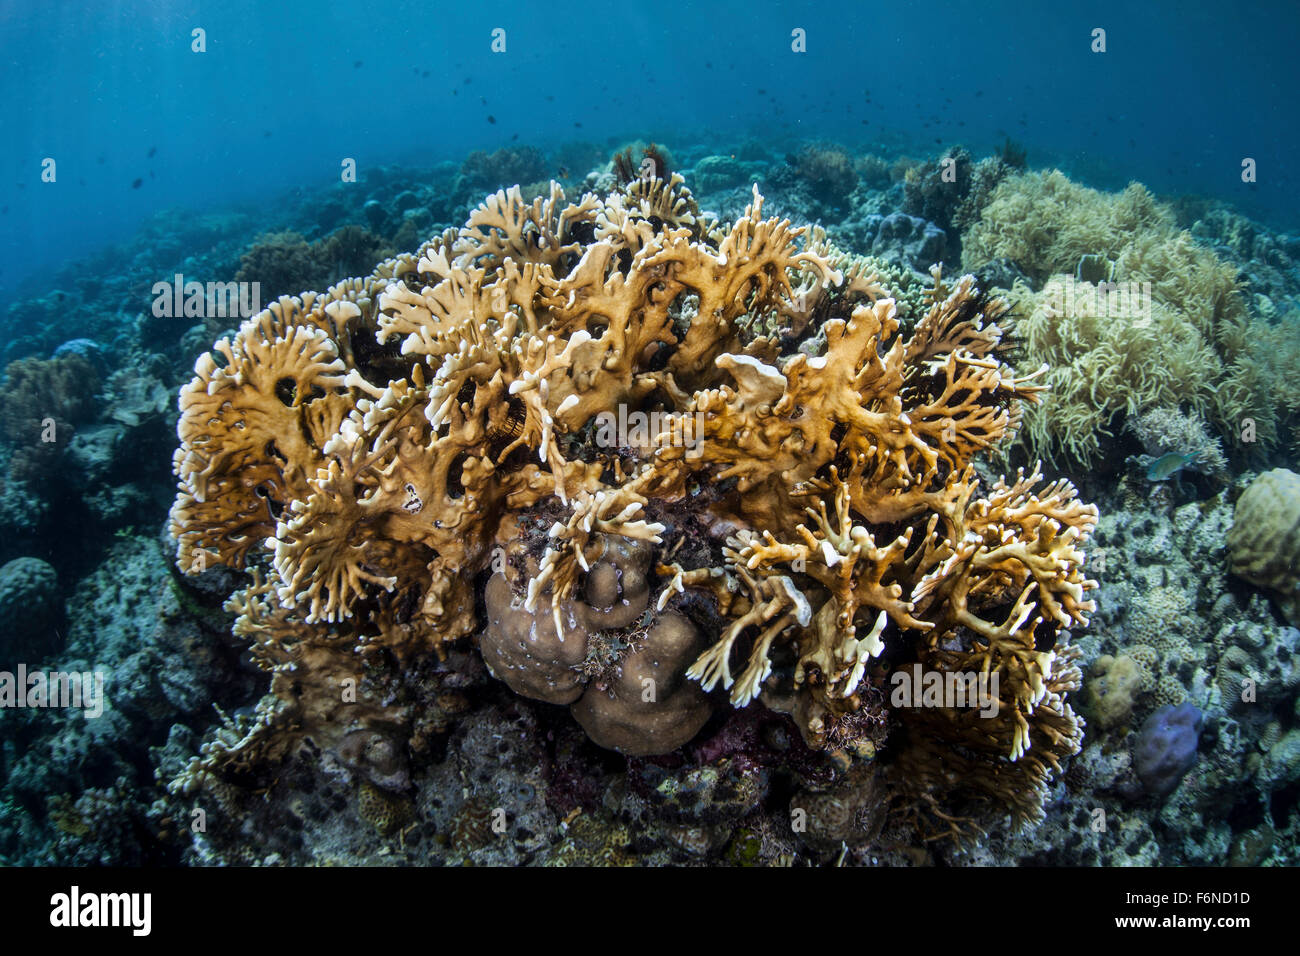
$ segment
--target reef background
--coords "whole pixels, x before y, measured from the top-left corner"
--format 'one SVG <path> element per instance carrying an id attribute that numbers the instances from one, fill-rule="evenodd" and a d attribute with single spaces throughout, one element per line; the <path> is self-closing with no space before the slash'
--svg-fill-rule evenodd
<path id="1" fill-rule="evenodd" d="M 16 144 L 3 164 L 0 383 L 0 610 L 4 659 L 110 673 L 108 713 L 97 721 L 51 711 L 0 711 L 0 863 L 816 863 L 1295 864 L 1300 815 L 1299 633 L 1269 593 L 1229 573 L 1228 536 L 1238 498 L 1260 471 L 1297 467 L 1294 408 L 1275 401 L 1273 379 L 1294 378 L 1294 329 L 1300 321 L 1300 200 L 1281 170 L 1296 145 L 1285 94 L 1298 78 L 1290 50 L 1300 15 L 1222 18 L 1162 3 L 1138 13 L 1092 4 L 1039 21 L 902 4 L 869 19 L 852 5 L 819 5 L 815 19 L 719 3 L 672 12 L 573 5 L 527 19 L 505 6 L 448 12 L 436 30 L 420 31 L 422 5 L 386 5 L 377 12 L 214 12 L 165 7 L 148 25 L 115 26 L 89 74 L 74 73 L 57 54 L 59 42 L 87 43 L 83 21 L 35 25 L 22 10 L 0 22 L 14 59 L 0 113 Z M 770 213 L 822 226 L 843 249 L 877 258 L 918 291 L 932 262 L 970 266 L 1010 293 L 1026 319 L 1057 264 L 1010 253 L 985 229 L 996 183 L 1052 166 L 1102 193 L 1072 197 L 1070 209 L 1111 202 L 1131 179 L 1145 184 L 1197 248 L 1231 269 L 1245 315 L 1277 334 L 1276 362 L 1250 380 L 1277 418 L 1273 442 L 1241 446 L 1211 412 L 1139 433 L 1136 414 L 1117 419 L 1091 462 L 1058 451 L 1051 474 L 1070 476 L 1101 512 L 1089 573 L 1099 581 L 1093 625 L 1073 636 L 1083 654 L 1086 745 L 1057 781 L 1041 828 L 1015 836 L 1001 829 L 966 847 L 859 839 L 870 798 L 823 771 L 782 718 L 751 711 L 714 722 L 678 756 L 626 760 L 588 742 L 563 709 L 522 700 L 489 676 L 470 647 L 430 665 L 428 749 L 406 799 L 357 787 L 343 768 L 295 762 L 255 814 L 233 793 L 224 819 L 196 837 L 188 803 L 165 788 L 221 719 L 248 713 L 265 689 L 221 607 L 239 576 L 223 571 L 182 579 L 163 523 L 172 498 L 177 390 L 229 321 L 154 317 L 151 287 L 174 277 L 261 282 L 262 303 L 355 275 L 455 224 L 490 191 L 517 184 L 530 196 L 556 178 L 575 196 L 611 177 L 610 157 L 659 142 L 706 210 L 734 220 L 758 182 Z M 1206 713 L 1196 762 L 1162 794 L 1138 785 L 1133 763 L 1143 723 L 1159 706 L 1187 700 Z M 1129 457 L 1214 446 L 1225 459 L 1216 472 L 1153 482 Z M 994 177 L 972 212 L 936 178 L 944 158 Z M 50 450 L 27 441 L 24 423 L 50 415 L 74 437 Z M 817 802 L 822 830 L 790 834 L 789 808 Z M 1260 680 L 1260 700 L 1247 708 L 1233 701 L 1242 675 Z M 391 38 L 359 40 L 358 22 L 393 23 Z M 1109 52 L 1090 53 L 1088 32 L 1108 26 Z M 357 183 L 338 182 L 340 158 L 357 159 Z M 1088 253 L 1119 259 L 1098 227 Z M 208 53 L 189 51 L 192 26 L 208 30 Z M 40 182 L 42 157 L 58 159 L 58 182 Z M 1257 159 L 1259 182 L 1241 183 L 1242 157 Z M 1252 55 L 1219 68 L 1222 48 L 1248 48 Z M 792 28 L 808 30 L 808 53 L 790 51 Z M 493 27 L 507 28 L 507 53 L 490 52 Z M 1188 405 L 1193 388 L 1142 411 Z M 493 831 L 493 809 L 505 808 L 510 832 Z M 990 255 L 970 263 L 975 238 Z"/>

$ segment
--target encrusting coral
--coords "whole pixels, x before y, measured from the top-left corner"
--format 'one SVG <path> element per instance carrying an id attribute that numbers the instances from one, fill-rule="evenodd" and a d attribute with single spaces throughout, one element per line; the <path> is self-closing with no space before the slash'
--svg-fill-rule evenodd
<path id="1" fill-rule="evenodd" d="M 519 693 L 572 706 L 592 738 L 628 753 L 662 752 L 687 741 L 712 710 L 705 693 L 721 685 L 737 707 L 756 699 L 793 715 L 810 746 L 839 750 L 891 723 L 887 781 L 926 820 L 956 821 L 938 806 L 993 804 L 1026 821 L 1039 817 L 1048 777 L 1081 743 L 1081 727 L 1065 699 L 1080 684 L 1074 651 L 1057 637 L 1092 611 L 1081 548 L 1098 516 L 1064 480 L 1040 486 L 1037 472 L 981 490 L 971 459 L 1002 441 L 1043 387 L 1002 362 L 1005 306 L 966 276 L 946 286 L 936 267 L 925 314 L 904 335 L 893 300 L 869 275 L 844 276 L 803 229 L 764 215 L 760 195 L 729 228 L 705 218 L 677 174 L 568 203 L 559 185 L 529 204 L 516 188 L 491 195 L 459 228 L 324 293 L 279 299 L 200 359 L 180 398 L 179 492 L 171 515 L 180 566 L 191 574 L 218 563 L 252 571 L 253 583 L 230 602 L 256 659 L 275 676 L 254 720 L 228 724 L 178 787 L 280 757 L 305 736 L 358 770 L 371 785 L 391 789 L 409 707 L 338 690 L 367 668 L 402 667 L 477 631 L 476 594 L 487 587 L 488 627 L 480 642 L 491 668 Z M 996 715 L 958 707 L 890 707 L 881 691 L 889 664 L 941 674 L 995 675 Z M 354 755 L 380 752 L 383 767 Z M 344 742 L 368 733 L 366 749 Z"/>

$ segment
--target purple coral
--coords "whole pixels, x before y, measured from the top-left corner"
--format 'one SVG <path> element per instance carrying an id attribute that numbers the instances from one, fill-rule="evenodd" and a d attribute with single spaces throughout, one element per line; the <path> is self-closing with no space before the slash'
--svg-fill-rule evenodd
<path id="1" fill-rule="evenodd" d="M 1134 767 L 1144 789 L 1154 796 L 1165 797 L 1174 791 L 1183 777 L 1195 762 L 1200 732 L 1204 723 L 1204 714 L 1193 704 L 1186 702 L 1177 706 L 1164 706 L 1149 716 L 1141 727 L 1134 748 Z"/>

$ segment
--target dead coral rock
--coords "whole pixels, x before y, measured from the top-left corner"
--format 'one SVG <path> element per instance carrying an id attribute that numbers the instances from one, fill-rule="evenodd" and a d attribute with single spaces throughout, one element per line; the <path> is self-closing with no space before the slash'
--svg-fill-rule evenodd
<path id="1" fill-rule="evenodd" d="M 867 249 L 871 255 L 890 263 L 905 266 L 920 272 L 928 270 L 931 265 L 942 261 L 946 258 L 947 236 L 941 228 L 923 219 L 899 213 L 895 213 L 884 217 L 868 217 L 869 226 L 872 219 L 877 219 L 875 233 L 871 236 Z"/>
<path id="2" fill-rule="evenodd" d="M 13 665 L 19 662 L 27 662 L 32 665 L 60 647 L 59 630 L 62 625 L 62 606 L 57 572 L 49 563 L 34 557 L 21 557 L 10 561 L 0 567 L 0 612 L 5 624 L 0 640 L 0 665 Z"/>
<path id="3" fill-rule="evenodd" d="M 816 849 L 825 850 L 839 849 L 844 844 L 868 844 L 879 836 L 888 816 L 888 792 L 874 766 L 864 765 L 853 769 L 844 782 L 824 793 L 799 792 L 791 800 L 791 829 L 799 840 Z"/>
<path id="4" fill-rule="evenodd" d="M 395 727 L 389 734 L 372 728 L 355 730 L 345 736 L 338 747 L 339 756 L 343 763 L 374 786 L 387 790 L 404 790 L 411 784 L 404 745 Z"/>
<path id="5" fill-rule="evenodd" d="M 1281 468 L 1266 472 L 1255 479 L 1237 503 L 1232 527 L 1227 538 L 1232 573 L 1271 592 L 1291 625 L 1300 626 L 1300 474 Z"/>
<path id="6" fill-rule="evenodd" d="M 733 823 L 752 813 L 769 795 L 773 771 L 766 766 L 744 755 L 733 755 L 704 765 L 673 771 L 653 761 L 632 761 L 629 767 L 629 781 L 632 791 L 645 801 L 657 817 L 681 824 L 702 824 Z"/>
<path id="7" fill-rule="evenodd" d="M 115 421 L 125 426 L 134 428 L 155 419 L 163 419 L 172 411 L 174 403 L 173 391 L 156 374 L 136 368 L 124 368 L 113 374 L 108 380 L 107 387 L 110 407 L 109 416 Z"/>

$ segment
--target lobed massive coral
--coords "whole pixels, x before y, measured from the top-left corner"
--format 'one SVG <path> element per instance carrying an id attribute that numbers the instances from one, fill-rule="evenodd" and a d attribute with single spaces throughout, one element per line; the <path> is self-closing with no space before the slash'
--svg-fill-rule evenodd
<path id="1" fill-rule="evenodd" d="M 3 386 L 0 390 L 0 436 L 15 446 L 10 465 L 10 476 L 35 488 L 61 483 L 64 455 L 77 428 L 92 420 L 97 407 L 96 394 L 100 379 L 99 372 L 88 358 L 74 351 L 47 360 L 28 358 L 11 362 L 5 369 Z"/>
<path id="2" fill-rule="evenodd" d="M 1227 539 L 1230 567 L 1234 574 L 1272 592 L 1283 613 L 1293 625 L 1300 626 L 1300 475 L 1287 469 L 1277 468 L 1264 473 L 1255 478 L 1237 502 L 1233 524 Z"/>
<path id="3" fill-rule="evenodd" d="M 254 721 L 230 722 L 181 785 L 277 759 L 306 737 L 385 788 L 402 779 L 404 740 L 417 716 L 402 695 L 370 693 L 376 669 L 409 667 L 478 630 L 476 598 L 486 590 L 485 658 L 518 693 L 569 704 L 594 739 L 632 754 L 675 748 L 706 720 L 717 687 L 739 708 L 755 700 L 792 715 L 810 746 L 847 751 L 891 728 L 887 780 L 921 822 L 957 827 L 951 807 L 993 804 L 1026 821 L 1039 817 L 1048 775 L 1081 743 L 1081 727 L 1065 699 L 1080 684 L 1073 651 L 1058 635 L 1091 611 L 1081 549 L 1098 516 L 1064 480 L 1041 486 L 1037 472 L 981 489 L 972 461 L 1015 429 L 1023 402 L 1037 402 L 1042 386 L 1003 363 L 1005 303 L 986 294 L 969 275 L 946 287 L 937 270 L 924 315 L 904 334 L 893 299 L 868 275 L 837 270 L 821 237 L 764 215 L 761 196 L 728 228 L 706 218 L 676 174 L 568 203 L 560 187 L 527 204 L 516 188 L 490 196 L 461 227 L 320 294 L 281 299 L 201 358 L 182 393 L 172 526 L 181 567 L 192 574 L 218 563 L 251 571 L 254 582 L 231 600 L 256 659 L 275 675 Z M 999 677 L 995 715 L 951 706 L 893 707 L 882 690 L 890 666 Z M 361 695 L 338 692 L 359 674 Z"/>

